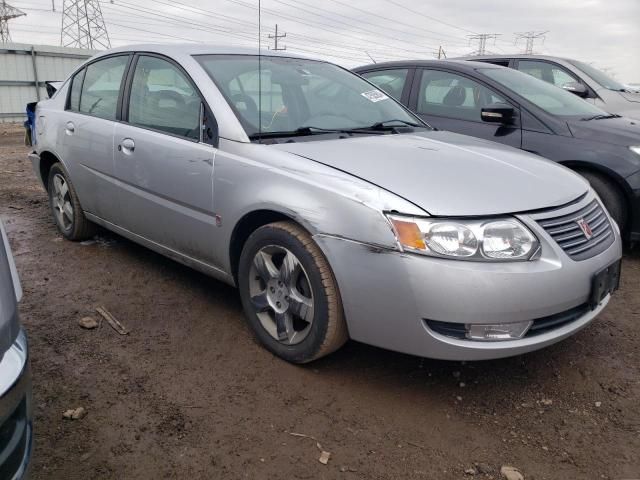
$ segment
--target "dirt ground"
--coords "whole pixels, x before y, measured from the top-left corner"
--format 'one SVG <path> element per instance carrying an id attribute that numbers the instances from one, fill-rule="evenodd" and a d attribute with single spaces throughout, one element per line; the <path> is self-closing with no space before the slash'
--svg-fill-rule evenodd
<path id="1" fill-rule="evenodd" d="M 510 359 L 477 363 L 441 362 L 393 353 L 352 342 L 326 359 L 302 367 L 285 364 L 257 345 L 245 325 L 238 296 L 235 290 L 105 231 L 90 246 L 63 241 L 53 225 L 45 195 L 31 170 L 19 129 L 0 128 L 0 216 L 6 224 L 24 287 L 21 315 L 30 340 L 33 375 L 36 442 L 32 468 L 33 479 L 119 479 L 128 478 L 235 479 L 452 479 L 500 477 L 501 465 L 518 467 L 527 479 L 640 479 L 640 251 L 628 252 L 624 261 L 622 287 L 603 315 L 579 334 L 546 350 Z M 100 305 L 112 312 L 131 332 L 120 336 L 104 322 L 97 330 L 81 330 L 77 321 Z M 89 412 L 83 420 L 64 420 L 63 411 L 82 406 Z M 327 465 L 320 464 L 317 443 L 332 454 Z"/>

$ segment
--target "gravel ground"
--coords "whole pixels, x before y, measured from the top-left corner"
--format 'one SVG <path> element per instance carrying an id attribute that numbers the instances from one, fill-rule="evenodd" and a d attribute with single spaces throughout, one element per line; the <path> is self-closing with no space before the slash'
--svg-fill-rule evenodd
<path id="1" fill-rule="evenodd" d="M 62 240 L 53 225 L 45 194 L 31 171 L 19 129 L 0 128 L 0 215 L 6 224 L 25 292 L 21 307 L 22 320 L 29 335 L 33 373 L 36 441 L 32 472 L 33 479 L 141 478 L 430 479 L 498 478 L 503 465 L 517 466 L 527 479 L 640 479 L 640 251 L 628 252 L 624 260 L 622 286 L 606 311 L 585 330 L 558 345 L 522 357 L 479 363 L 440 362 L 393 353 L 352 342 L 332 356 L 302 368 L 284 363 L 256 345 L 245 325 L 236 291 L 106 231 L 88 246 Z M 131 331 L 121 337 L 105 323 L 93 331 L 80 328 L 77 321 L 88 315 L 97 318 L 95 308 L 103 305 Z M 63 419 L 64 411 L 83 406 L 88 414 L 80 420 Z M 320 464 L 318 443 L 332 454 L 327 465 Z"/>

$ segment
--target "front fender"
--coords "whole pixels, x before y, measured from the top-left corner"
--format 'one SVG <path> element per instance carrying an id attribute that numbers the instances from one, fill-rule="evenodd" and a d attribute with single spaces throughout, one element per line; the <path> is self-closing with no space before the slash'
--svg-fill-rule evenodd
<path id="1" fill-rule="evenodd" d="M 221 146 L 216 155 L 214 169 L 214 209 L 218 219 L 218 231 L 217 256 L 224 271 L 231 272 L 231 267 L 228 253 L 234 228 L 240 220 L 253 211 L 263 210 L 276 212 L 293 219 L 307 229 L 311 235 L 328 235 L 369 244 L 383 248 L 396 249 L 395 237 L 383 212 L 392 210 L 412 215 L 425 216 L 426 212 L 413 204 L 381 188 L 348 174 L 310 160 L 264 145 L 250 144 L 221 140 Z"/>

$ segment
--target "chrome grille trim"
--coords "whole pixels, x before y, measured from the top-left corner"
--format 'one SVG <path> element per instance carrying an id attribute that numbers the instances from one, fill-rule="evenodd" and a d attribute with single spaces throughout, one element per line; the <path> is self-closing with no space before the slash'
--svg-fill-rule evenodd
<path id="1" fill-rule="evenodd" d="M 539 224 L 571 258 L 578 261 L 593 257 L 605 250 L 613 243 L 615 237 L 612 225 L 603 207 L 597 200 L 593 199 L 587 205 L 580 207 L 575 211 L 561 215 L 554 216 L 553 212 L 547 213 L 548 217 L 535 219 Z M 590 227 L 592 234 L 589 239 L 577 223 L 580 220 L 584 220 Z"/>

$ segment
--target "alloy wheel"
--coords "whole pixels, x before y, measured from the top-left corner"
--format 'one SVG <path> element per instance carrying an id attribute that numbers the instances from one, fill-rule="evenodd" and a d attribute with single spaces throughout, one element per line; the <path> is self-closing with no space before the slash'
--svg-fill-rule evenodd
<path id="1" fill-rule="evenodd" d="M 68 184 L 65 178 L 60 174 L 56 174 L 53 179 L 52 206 L 57 220 L 61 228 L 62 228 L 66 231 L 72 227 L 74 214 Z"/>
<path id="2" fill-rule="evenodd" d="M 258 318 L 263 327 L 273 338 L 286 345 L 295 345 L 300 343 L 308 336 L 313 322 L 314 312 L 313 294 L 308 276 L 298 258 L 286 248 L 274 245 L 269 245 L 260 249 L 254 256 L 249 275 L 249 292 L 251 303 Z"/>

